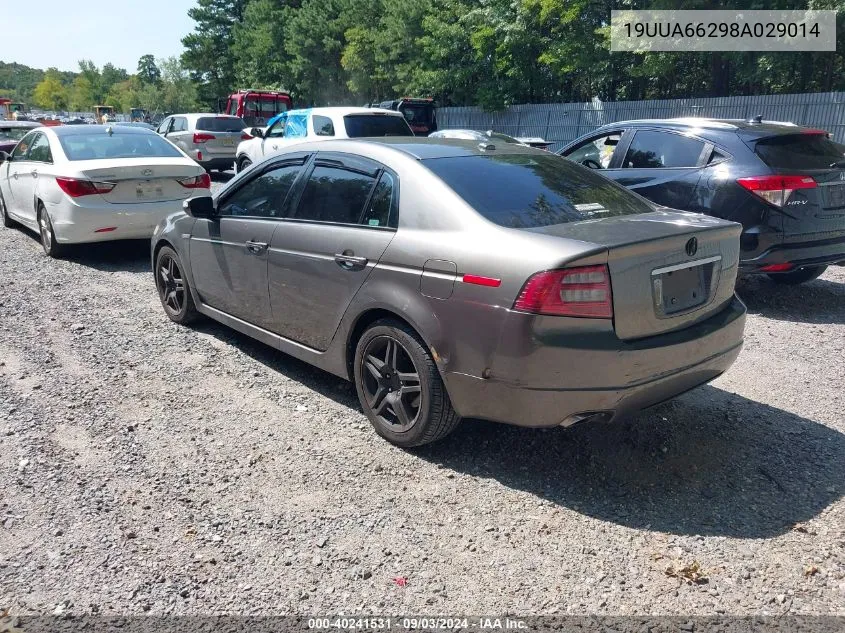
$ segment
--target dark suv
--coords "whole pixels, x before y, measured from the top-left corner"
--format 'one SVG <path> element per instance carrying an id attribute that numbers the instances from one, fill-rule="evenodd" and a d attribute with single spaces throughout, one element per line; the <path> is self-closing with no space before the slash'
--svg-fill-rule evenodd
<path id="1" fill-rule="evenodd" d="M 798 284 L 819 277 L 829 264 L 845 262 L 845 146 L 834 142 L 826 132 L 778 122 L 764 122 L 759 117 L 751 121 L 699 119 L 640 120 L 619 122 L 601 127 L 564 147 L 559 154 L 602 173 L 654 202 L 672 208 L 708 214 L 742 223 L 740 271 L 744 273 L 768 273 L 777 283 Z"/>

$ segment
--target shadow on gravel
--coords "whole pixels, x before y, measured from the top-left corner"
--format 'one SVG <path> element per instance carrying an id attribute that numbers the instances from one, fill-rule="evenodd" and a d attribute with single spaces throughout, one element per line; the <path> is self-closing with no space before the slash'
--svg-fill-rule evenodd
<path id="1" fill-rule="evenodd" d="M 784 286 L 776 284 L 764 276 L 743 278 L 737 286 L 737 293 L 747 305 L 750 313 L 778 320 L 818 324 L 845 324 L 845 284 L 819 279 L 797 286 Z"/>
<path id="2" fill-rule="evenodd" d="M 70 250 L 65 259 L 78 264 L 99 270 L 106 271 L 151 272 L 150 240 L 125 240 L 120 241 L 74 245 Z"/>
<path id="3" fill-rule="evenodd" d="M 521 490 L 592 517 L 630 527 L 679 534 L 758 538 L 771 537 L 790 531 L 796 523 L 809 521 L 845 493 L 845 435 L 833 429 L 787 412 L 708 386 L 624 422 L 583 426 L 570 429 L 531 430 L 466 420 L 452 436 L 437 444 L 415 451 L 421 458 L 476 477 L 491 478 L 510 488 Z"/>

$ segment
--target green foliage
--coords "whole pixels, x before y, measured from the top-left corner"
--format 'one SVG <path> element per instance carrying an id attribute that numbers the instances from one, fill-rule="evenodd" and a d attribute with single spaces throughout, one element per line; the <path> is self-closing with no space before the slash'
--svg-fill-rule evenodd
<path id="1" fill-rule="evenodd" d="M 137 69 L 137 75 L 140 81 L 145 84 L 158 84 L 161 79 L 161 72 L 156 63 L 154 56 L 150 54 L 146 54 L 139 59 Z"/>
<path id="2" fill-rule="evenodd" d="M 33 95 L 34 103 L 43 108 L 53 110 L 61 110 L 66 107 L 69 99 L 69 95 L 67 87 L 62 82 L 62 77 L 58 70 L 54 68 L 50 68 L 46 72 L 41 82 L 35 87 Z"/>

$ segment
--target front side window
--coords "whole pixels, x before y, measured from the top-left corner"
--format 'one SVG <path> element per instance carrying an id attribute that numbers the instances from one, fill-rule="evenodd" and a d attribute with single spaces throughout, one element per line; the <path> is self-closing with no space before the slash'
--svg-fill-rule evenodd
<path id="1" fill-rule="evenodd" d="M 529 228 L 617 216 L 652 212 L 651 206 L 619 185 L 599 174 L 588 170 L 556 155 L 544 154 L 518 154 L 482 155 L 428 159 L 422 161 L 423 165 L 433 172 L 480 214 L 494 223 L 510 228 Z"/>
<path id="2" fill-rule="evenodd" d="M 53 163 L 49 140 L 44 134 L 38 134 L 29 151 L 29 160 L 44 163 Z"/>
<path id="3" fill-rule="evenodd" d="M 319 165 L 314 168 L 303 193 L 295 218 L 298 219 L 347 224 L 359 224 L 363 210 L 375 183 L 375 176 L 342 168 Z"/>
<path id="4" fill-rule="evenodd" d="M 226 198 L 219 207 L 221 216 L 238 217 L 282 218 L 286 198 L 301 169 L 300 163 L 281 166 L 266 172 L 246 183 Z"/>
<path id="5" fill-rule="evenodd" d="M 177 132 L 188 131 L 188 124 L 186 119 L 182 117 L 175 117 L 172 131 Z"/>
<path id="6" fill-rule="evenodd" d="M 608 169 L 615 149 L 621 138 L 622 132 L 613 132 L 587 141 L 581 144 L 571 151 L 566 156 L 568 159 L 593 169 Z"/>
<path id="7" fill-rule="evenodd" d="M 332 120 L 328 117 L 320 115 L 314 115 L 312 119 L 315 134 L 318 136 L 335 136 L 334 126 Z"/>
<path id="8" fill-rule="evenodd" d="M 27 154 L 30 148 L 35 141 L 38 134 L 33 132 L 23 138 L 14 149 L 11 155 L 14 160 L 25 160 Z"/>
<path id="9" fill-rule="evenodd" d="M 307 136 L 307 116 L 304 114 L 293 114 L 288 115 L 284 133 L 284 138 L 303 138 Z"/>
<path id="10" fill-rule="evenodd" d="M 275 122 L 268 128 L 264 138 L 277 138 L 285 136 L 286 117 L 283 116 Z"/>
<path id="11" fill-rule="evenodd" d="M 157 133 L 162 134 L 168 133 L 172 120 L 171 118 L 165 118 L 162 122 L 157 130 Z"/>
<path id="12" fill-rule="evenodd" d="M 641 130 L 636 132 L 623 162 L 623 168 L 673 168 L 696 167 L 704 147 L 703 142 L 678 134 L 666 132 L 647 130 Z"/>

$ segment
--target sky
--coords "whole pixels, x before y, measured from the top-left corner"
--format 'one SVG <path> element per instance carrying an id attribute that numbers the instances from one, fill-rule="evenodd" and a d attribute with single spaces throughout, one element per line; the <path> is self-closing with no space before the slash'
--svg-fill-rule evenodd
<path id="1" fill-rule="evenodd" d="M 8 5 L 13 8 L 0 10 L 3 24 L 0 60 L 8 63 L 15 62 L 36 68 L 56 67 L 61 70 L 78 70 L 78 59 L 91 59 L 99 68 L 108 62 L 131 73 L 136 71 L 138 59 L 144 54 L 151 53 L 157 58 L 179 55 L 182 51 L 181 38 L 193 30 L 194 23 L 187 15 L 188 9 L 196 4 L 194 0 L 146 0 L 142 3 L 135 0 L 101 3 L 93 2 L 69 3 L 65 0 L 39 0 L 35 11 L 25 8 L 25 3 L 16 2 Z"/>

